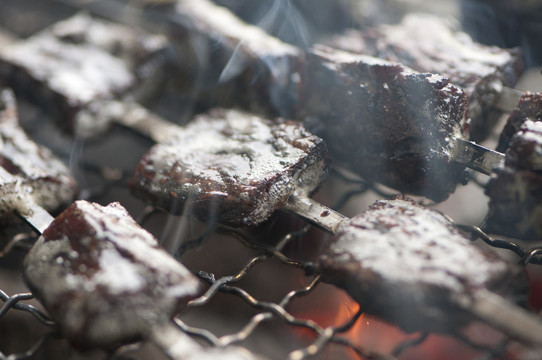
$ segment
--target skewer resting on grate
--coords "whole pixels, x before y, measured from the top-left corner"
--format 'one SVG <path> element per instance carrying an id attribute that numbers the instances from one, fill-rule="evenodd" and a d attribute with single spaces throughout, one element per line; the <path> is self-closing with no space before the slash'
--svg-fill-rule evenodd
<path id="1" fill-rule="evenodd" d="M 0 174 L 3 181 L 0 184 L 0 224 L 5 225 L 13 223 L 16 219 L 14 215 L 14 208 L 25 213 L 25 202 L 23 198 L 27 197 L 47 211 L 54 212 L 61 210 L 70 204 L 78 194 L 78 186 L 67 168 L 59 159 L 54 156 L 50 150 L 33 142 L 26 134 L 19 125 L 16 105 L 13 93 L 9 90 L 0 90 Z M 41 211 L 35 212 L 29 209 L 28 216 L 40 217 Z"/>
<path id="2" fill-rule="evenodd" d="M 149 34 L 137 29 L 94 18 L 86 14 L 80 14 L 54 24 L 29 38 L 4 47 L 0 51 L 0 83 L 14 88 L 19 96 L 24 97 L 50 110 L 54 119 L 62 129 L 80 136 L 91 136 L 99 134 L 109 127 L 114 118 L 115 100 L 121 100 L 132 103 L 131 108 L 142 108 L 136 103 L 151 98 L 160 89 L 168 71 L 167 64 L 169 48 L 164 37 Z"/>
<path id="3" fill-rule="evenodd" d="M 316 268 L 322 273 L 322 280 L 343 288 L 366 312 L 398 325 L 407 331 L 455 332 L 472 321 L 480 320 L 498 329 L 512 338 L 530 345 L 538 346 L 542 344 L 542 323 L 541 319 L 517 306 L 506 298 L 527 297 L 522 285 L 526 285 L 526 279 L 521 277 L 521 267 L 503 260 L 495 254 L 484 252 L 477 247 L 466 237 L 440 212 L 422 207 L 407 199 L 399 198 L 393 200 L 376 202 L 370 208 L 340 226 L 335 237 L 326 245 L 316 263 Z"/>
<path id="4" fill-rule="evenodd" d="M 360 30 L 350 30 L 342 34 L 332 36 L 328 42 L 330 46 L 360 54 L 369 55 L 400 63 L 418 71 L 435 73 L 449 78 L 450 82 L 464 90 L 468 98 L 471 117 L 471 137 L 479 142 L 489 135 L 501 114 L 495 107 L 510 112 L 517 102 L 518 91 L 511 88 L 515 85 L 523 68 L 520 49 L 505 49 L 494 46 L 488 46 L 475 42 L 465 33 L 459 30 L 457 26 L 441 17 L 420 13 L 410 13 L 404 17 L 399 24 L 370 27 Z"/>
<path id="5" fill-rule="evenodd" d="M 76 347 L 89 349 L 96 348 L 113 349 L 120 345 L 141 340 L 150 340 L 160 347 L 172 360 L 197 359 L 227 356 L 237 359 L 262 359 L 239 347 L 205 348 L 179 329 L 171 320 L 188 301 L 198 296 L 201 283 L 185 267 L 166 252 L 152 235 L 138 225 L 121 205 L 117 203 L 104 206 L 80 200 L 76 202 L 50 223 L 24 259 L 23 269 L 25 279 L 32 292 L 43 304 L 59 327 L 62 334 Z M 41 228 L 42 224 L 33 224 Z"/>
<path id="6" fill-rule="evenodd" d="M 269 120 L 238 110 L 215 109 L 207 114 L 200 115 L 183 128 L 179 127 L 167 140 L 152 147 L 139 163 L 130 185 L 133 193 L 176 215 L 187 210 L 201 220 L 214 221 L 233 226 L 255 226 L 267 219 L 277 209 L 284 208 L 294 211 L 326 230 L 333 232 L 337 223 L 343 217 L 332 210 L 309 199 L 326 177 L 328 165 L 324 141 L 305 130 L 301 124 L 281 119 Z M 308 208 L 292 207 L 292 199 L 307 204 Z"/>

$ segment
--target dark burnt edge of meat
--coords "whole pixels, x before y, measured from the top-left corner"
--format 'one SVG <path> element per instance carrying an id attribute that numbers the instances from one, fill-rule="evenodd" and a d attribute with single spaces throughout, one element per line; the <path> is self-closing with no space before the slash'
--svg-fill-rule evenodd
<path id="1" fill-rule="evenodd" d="M 262 170 L 251 166 L 251 173 L 241 174 L 252 178 L 245 183 L 224 172 L 216 179 L 191 173 L 200 169 L 193 169 L 190 164 L 181 158 L 163 168 L 154 163 L 158 154 L 171 145 L 165 144 L 156 144 L 140 161 L 130 182 L 130 188 L 133 194 L 174 214 L 190 213 L 202 221 L 213 221 L 232 226 L 255 226 L 269 218 L 274 211 L 283 207 L 290 196 L 297 192 L 304 196 L 312 195 L 327 176 L 329 164 L 327 157 L 327 147 L 323 140 L 305 130 L 302 125 L 296 122 L 282 119 L 268 120 L 249 113 L 223 109 L 215 109 L 206 114 L 199 115 L 188 126 L 197 129 L 194 125 L 209 124 L 205 127 L 210 132 L 215 127 L 227 126 L 218 131 L 224 142 L 233 141 L 242 134 L 236 134 L 233 128 L 225 122 L 228 117 L 235 116 L 251 118 L 271 129 L 271 137 L 265 139 L 265 143 L 274 146 L 282 142 L 287 144 L 286 149 L 297 149 L 303 152 L 302 156 L 286 154 L 283 162 L 281 156 L 268 153 L 259 153 L 261 162 L 270 157 L 279 160 L 282 168 L 269 168 Z M 199 147 L 196 154 L 200 159 L 207 161 L 208 149 Z M 243 152 L 244 143 L 238 142 L 235 146 L 237 150 Z M 187 136 L 183 135 L 183 140 L 192 141 Z M 172 141 L 179 142 L 176 138 L 172 136 Z M 260 139 L 250 141 L 257 143 Z M 187 130 L 187 134 L 195 130 Z"/>
<path id="2" fill-rule="evenodd" d="M 297 117 L 305 122 L 307 128 L 326 140 L 332 158 L 336 163 L 344 165 L 367 180 L 381 183 L 406 193 L 426 196 L 436 201 L 443 201 L 455 190 L 457 182 L 463 184 L 467 181 L 465 167 L 451 160 L 452 138 L 457 137 L 468 138 L 468 107 L 465 94 L 446 79 L 436 75 L 415 72 L 396 63 L 319 46 L 309 52 L 303 82 L 304 100 Z"/>
<path id="3" fill-rule="evenodd" d="M 419 206 L 408 198 L 398 197 L 391 200 L 376 202 L 366 211 L 353 218 L 324 247 L 316 264 L 316 273 L 321 273 L 323 281 L 342 288 L 358 303 L 363 311 L 399 326 L 407 332 L 421 331 L 453 333 L 478 317 L 472 313 L 456 302 L 457 296 L 473 294 L 480 289 L 493 291 L 522 306 L 527 304 L 528 281 L 522 268 L 501 258 L 492 252 L 483 251 L 475 245 L 439 212 Z M 403 230 L 404 241 L 415 242 L 423 241 L 425 245 L 416 251 L 411 245 L 393 243 L 393 229 Z M 437 273 L 455 280 L 449 284 L 442 278 L 437 282 L 431 277 Z M 469 269 L 473 273 L 465 273 L 468 263 L 474 259 L 476 253 L 478 263 Z M 342 240 L 349 233 L 354 234 L 349 243 Z M 377 261 L 388 270 L 373 267 Z M 386 249 L 378 248 L 378 242 L 385 242 Z M 356 257 L 355 252 L 366 258 L 366 262 Z M 401 272 L 400 276 L 388 275 L 394 271 Z M 423 275 L 415 272 L 423 270 Z M 434 259 L 437 255 L 443 258 Z M 435 251 L 441 246 L 440 252 Z M 483 279 L 476 279 L 482 275 Z"/>
<path id="4" fill-rule="evenodd" d="M 14 95 L 10 89 L 0 89 L 0 166 L 10 174 L 16 176 L 20 183 L 16 184 L 2 181 L 3 207 L 0 211 L 1 223 L 11 223 L 16 220 L 13 214 L 14 209 L 9 200 L 11 192 L 24 191 L 18 186 L 22 185 L 36 204 L 53 213 L 63 209 L 73 201 L 79 192 L 79 187 L 67 168 L 49 149 L 37 144 L 29 138 L 19 124 L 17 107 Z M 25 204 L 20 204 L 25 208 Z"/>
<path id="5" fill-rule="evenodd" d="M 417 71 L 434 73 L 449 78 L 450 82 L 464 90 L 469 100 L 471 116 L 471 139 L 478 142 L 487 137 L 496 124 L 502 112 L 492 107 L 498 97 L 503 86 L 514 87 L 523 69 L 523 62 L 519 48 L 505 49 L 474 42 L 465 34 L 444 23 L 441 18 L 425 14 L 409 14 L 398 25 L 386 25 L 358 30 L 349 30 L 344 34 L 331 37 L 328 41 L 330 45 L 341 49 L 401 63 Z M 432 49 L 433 53 L 428 53 L 427 49 Z M 457 51 L 463 49 L 463 53 Z M 491 67 L 492 71 L 486 69 Z"/>
<path id="6" fill-rule="evenodd" d="M 92 101 L 115 99 L 132 95 L 143 101 L 155 94 L 165 79 L 165 73 L 173 69 L 167 62 L 168 52 L 165 41 L 159 42 L 158 38 L 138 30 L 102 20 L 81 13 L 58 22 L 35 34 L 26 40 L 22 40 L 1 50 L 5 55 L 0 54 L 0 84 L 12 87 L 18 95 L 24 97 L 49 111 L 62 130 L 72 133 L 76 131 L 77 116 L 86 109 Z M 61 89 L 51 87 L 52 72 L 63 71 L 63 62 L 70 64 L 83 64 L 94 61 L 90 56 L 77 54 L 81 58 L 73 58 L 75 52 L 67 50 L 74 47 L 80 47 L 96 53 L 99 57 L 121 62 L 131 78 L 128 82 L 104 85 L 107 89 L 88 101 L 81 101 L 72 88 L 65 86 Z M 28 65 L 10 54 L 10 49 L 25 47 L 28 56 L 46 56 L 46 51 L 53 51 L 58 58 L 49 61 L 58 61 L 58 66 L 53 70 L 38 60 Z M 92 38 L 100 34 L 100 27 L 112 27 L 104 39 Z M 102 81 L 111 81 L 115 74 L 110 72 Z M 55 40 L 54 47 L 41 45 Z M 66 54 L 65 58 L 59 59 L 62 54 Z"/>
<path id="7" fill-rule="evenodd" d="M 493 175 L 486 186 L 485 192 L 489 199 L 489 209 L 484 228 L 489 232 L 521 239 L 538 241 L 542 239 L 542 156 L 540 152 L 542 145 L 542 122 L 531 120 L 531 116 L 519 117 L 519 111 L 511 114 L 512 121 L 508 122 L 507 127 L 510 131 L 514 126 L 520 126 L 519 131 L 511 138 L 506 154 L 506 158 L 504 166 L 495 169 Z M 520 103 L 520 109 L 523 105 L 526 111 L 532 111 L 532 119 L 538 120 L 541 107 L 530 107 L 534 104 L 542 104 L 540 96 L 526 94 L 524 102 Z M 530 98 L 534 102 L 527 102 Z"/>
<path id="8" fill-rule="evenodd" d="M 23 266 L 24 279 L 32 292 L 45 307 L 59 327 L 62 334 L 75 346 L 82 349 L 101 348 L 111 348 L 149 336 L 153 327 L 166 323 L 190 300 L 200 294 L 200 281 L 158 245 L 157 240 L 134 221 L 120 204 L 114 203 L 104 207 L 84 201 L 77 201 L 54 220 L 26 256 Z"/>
<path id="9" fill-rule="evenodd" d="M 180 50 L 182 57 L 180 61 L 181 71 L 187 79 L 191 79 L 192 87 L 188 90 L 193 92 L 199 110 L 207 110 L 214 107 L 239 107 L 271 117 L 291 117 L 298 102 L 299 75 L 303 61 L 303 51 L 268 34 L 258 27 L 246 23 L 225 8 L 206 0 L 178 1 L 173 15 L 163 12 L 161 16 L 170 16 L 169 27 L 169 38 Z"/>
<path id="10" fill-rule="evenodd" d="M 510 114 L 504 127 L 500 135 L 497 151 L 504 153 L 506 152 L 514 135 L 518 133 L 523 123 L 524 123 L 528 120 L 535 121 L 542 121 L 542 93 L 538 93 L 526 92 L 521 98 L 516 107 Z"/>

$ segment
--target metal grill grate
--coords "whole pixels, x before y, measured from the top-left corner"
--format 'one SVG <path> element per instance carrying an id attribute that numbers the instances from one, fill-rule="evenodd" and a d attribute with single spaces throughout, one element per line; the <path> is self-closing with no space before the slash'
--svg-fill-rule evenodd
<path id="1" fill-rule="evenodd" d="M 399 359 L 408 349 L 423 346 L 430 334 L 423 333 L 398 343 L 390 353 L 378 353 L 358 344 L 344 335 L 360 320 L 362 313 L 358 310 L 339 326 L 321 326 L 314 320 L 296 316 L 288 311 L 292 302 L 301 297 L 311 298 L 314 290 L 320 286 L 320 276 L 314 273 L 312 263 L 308 261 L 300 261 L 289 257 L 284 250 L 288 245 L 309 233 L 313 228 L 309 225 L 303 225 L 297 230 L 290 232 L 283 236 L 273 246 L 257 242 L 244 232 L 225 228 L 216 229 L 193 241 L 197 243 L 204 242 L 214 234 L 219 233 L 237 241 L 255 254 L 236 272 L 218 277 L 204 269 L 195 269 L 198 277 L 209 285 L 207 291 L 200 297 L 191 301 L 183 312 L 174 321 L 185 332 L 211 346 L 224 346 L 243 343 L 249 340 L 263 323 L 275 320 L 288 327 L 303 329 L 311 334 L 312 341 L 307 345 L 293 350 L 288 354 L 290 359 L 306 359 L 324 353 L 329 356 L 328 350 L 336 345 L 348 350 L 354 356 L 361 359 Z M 196 309 L 204 307 L 219 295 L 239 298 L 256 312 L 239 330 L 218 336 L 204 327 L 188 325 L 184 318 Z M 260 276 L 260 264 L 276 260 L 280 266 L 302 271 L 305 275 L 306 286 L 288 292 L 280 301 L 272 302 L 256 298 L 240 284 L 247 275 Z M 0 324 L 4 319 L 6 314 L 18 311 L 27 312 L 32 316 L 36 325 L 42 327 L 47 331 L 34 343 L 27 343 L 25 351 L 13 353 L 0 353 L 0 359 L 32 359 L 47 349 L 47 344 L 60 337 L 55 328 L 54 322 L 39 308 L 29 303 L 34 297 L 29 293 L 9 294 L 0 290 L 0 298 L 3 303 L 0 309 Z M 525 247 L 513 241 L 493 238 L 475 226 L 457 224 L 459 228 L 472 234 L 473 239 L 484 242 L 492 247 L 503 249 L 513 254 L 523 266 L 542 264 L 542 247 Z M 461 333 L 449 334 L 465 345 L 479 352 L 481 358 L 507 358 L 509 345 L 514 342 L 510 339 L 504 339 L 498 347 L 491 347 L 481 344 Z M 31 234 L 16 234 L 12 240 L 4 244 L 0 256 L 4 258 L 19 252 L 24 252 L 35 239 Z M 368 184 L 364 184 L 353 191 L 348 191 L 339 196 L 338 204 L 343 204 L 356 195 L 376 188 Z M 119 348 L 108 356 L 113 359 L 124 359 L 128 352 L 132 358 L 139 358 L 137 351 L 133 353 L 133 346 Z M 185 257 L 198 250 L 198 246 L 188 243 L 179 249 L 178 256 Z M 142 224 L 152 223 L 152 213 L 159 210 L 147 208 L 140 217 Z M 376 190 L 379 197 L 387 195 L 384 191 Z M 351 180 L 344 176 L 341 176 L 342 180 Z M 96 171 L 97 167 L 86 166 Z M 102 191 L 107 192 L 105 186 Z"/>
<path id="2" fill-rule="evenodd" d="M 280 234 L 270 242 L 261 235 L 221 227 L 203 230 L 195 239 L 184 243 L 179 247 L 176 255 L 184 262 L 192 257 L 203 257 L 200 245 L 217 236 L 237 243 L 246 250 L 237 262 L 227 267 L 226 273 L 218 273 L 211 269 L 213 264 L 201 262 L 191 268 L 208 286 L 207 292 L 192 301 L 174 321 L 183 331 L 211 347 L 220 347 L 236 344 L 259 350 L 252 340 L 262 331 L 265 339 L 270 330 L 260 330 L 268 323 L 276 324 L 274 331 L 294 330 L 303 334 L 291 344 L 285 345 L 290 359 L 333 358 L 338 354 L 364 359 L 401 359 L 410 350 L 424 347 L 430 341 L 432 334 L 416 334 L 398 342 L 390 351 L 380 353 L 345 335 L 363 320 L 361 310 L 355 310 L 339 325 L 323 325 L 314 318 L 302 316 L 292 310 L 293 304 L 301 299 L 318 301 L 317 290 L 324 287 L 308 256 L 293 256 L 291 250 L 301 239 L 320 236 L 321 232 L 310 225 L 296 224 L 297 228 Z M 6 341 L 17 339 L 17 346 L 10 346 L 8 351 L 0 349 L 0 360 L 47 358 L 56 353 L 54 348 L 62 337 L 58 332 L 55 324 L 33 299 L 33 295 L 23 291 L 7 291 L 1 279 L 12 276 L 13 271 L 7 271 L 7 266 L 0 269 L 0 336 Z M 65 148 L 75 149 L 72 154 L 56 151 L 78 163 L 75 167 L 81 174 L 84 198 L 101 202 L 115 201 L 127 193 L 127 178 L 131 176 L 132 160 L 116 159 L 125 166 L 106 166 L 98 160 L 82 156 L 83 148 L 93 150 L 97 147 L 75 141 Z M 476 226 L 457 224 L 460 229 L 471 234 L 473 241 L 501 250 L 504 256 L 517 260 L 525 268 L 542 265 L 542 246 L 531 247 L 513 240 L 493 238 Z M 475 351 L 479 359 L 518 358 L 517 354 L 511 355 L 516 349 L 525 350 L 511 339 L 497 336 L 498 340 L 490 345 L 479 342 L 476 337 L 463 333 L 453 333 L 448 336 L 455 339 L 457 344 Z M 332 194 L 335 209 L 341 209 L 359 195 L 369 195 L 374 198 L 385 198 L 391 195 L 377 185 L 366 183 L 335 170 L 331 180 L 344 184 L 339 192 Z M 21 258 L 37 237 L 25 228 L 0 236 L 0 265 L 7 263 L 18 274 Z M 212 320 L 217 310 L 207 311 L 211 303 L 226 299 L 241 300 L 246 313 L 242 319 L 218 331 L 211 330 L 206 321 L 194 321 L 203 313 L 210 312 Z M 261 284 L 270 277 L 266 264 L 273 264 L 273 269 L 285 269 L 302 277 L 304 284 L 271 296 L 260 296 L 261 291 L 253 287 L 246 279 L 251 277 Z M 167 217 L 154 208 L 143 208 L 129 199 L 131 214 L 139 215 L 139 222 L 152 232 L 163 234 L 168 232 Z M 110 352 L 87 355 L 75 354 L 73 358 L 141 359 L 147 356 L 141 344 L 120 347 Z M 14 326 L 20 317 L 9 317 L 21 311 L 26 318 L 25 326 L 38 328 L 38 338 L 26 336 L 27 328 Z M 58 151 L 59 145 L 45 135 L 41 135 L 36 131 L 34 135 Z M 131 146 L 145 148 L 149 145 L 129 140 Z M 484 186 L 474 178 L 469 187 Z M 128 133 L 114 133 L 110 138 L 125 137 Z M 288 283 L 287 279 L 275 278 L 276 283 Z M 228 322 L 231 317 L 215 320 Z M 18 280 L 16 288 L 22 288 Z M 225 254 L 231 258 L 235 254 Z M 275 354 L 262 354 L 271 357 Z M 99 155 L 94 157 L 103 160 Z"/>

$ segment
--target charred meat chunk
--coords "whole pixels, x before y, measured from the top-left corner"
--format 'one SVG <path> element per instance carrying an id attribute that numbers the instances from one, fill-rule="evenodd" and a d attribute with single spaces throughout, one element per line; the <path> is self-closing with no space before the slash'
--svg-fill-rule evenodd
<path id="1" fill-rule="evenodd" d="M 535 122 L 527 119 L 521 126 L 519 131 L 511 140 L 506 155 L 504 166 L 495 169 L 493 175 L 487 185 L 485 192 L 490 198 L 488 215 L 486 221 L 485 227 L 487 231 L 494 233 L 527 240 L 542 240 L 542 122 Z"/>
<path id="2" fill-rule="evenodd" d="M 326 140 L 333 160 L 346 166 L 369 181 L 383 183 L 402 192 L 426 196 L 436 201 L 444 200 L 455 190 L 456 184 L 466 182 L 465 167 L 452 161 L 454 138 L 468 138 L 468 122 L 469 116 L 467 100 L 464 92 L 440 76 L 426 73 L 418 73 L 397 63 L 320 46 L 309 51 L 305 68 L 303 86 L 304 101 L 297 116 L 304 121 L 308 129 Z"/>
<path id="3" fill-rule="evenodd" d="M 500 136 L 497 151 L 506 152 L 510 144 L 512 138 L 520 129 L 522 125 L 527 121 L 542 121 L 542 93 L 536 93 L 526 92 L 520 99 L 517 106 L 510 114 L 503 130 Z"/>
<path id="4" fill-rule="evenodd" d="M 194 86 L 198 99 L 202 99 L 202 106 L 207 108 L 216 106 L 229 107 L 233 105 L 268 115 L 290 117 L 296 104 L 299 69 L 303 54 L 301 50 L 270 35 L 256 26 L 245 23 L 226 8 L 219 6 L 208 0 L 181 0 L 176 3 L 173 16 L 168 12 L 164 12 L 163 16 L 170 16 L 171 38 L 180 48 L 183 55 L 182 70 L 193 78 Z"/>
<path id="5" fill-rule="evenodd" d="M 376 202 L 366 211 L 356 216 L 343 226 L 322 252 L 317 262 L 324 281 L 344 289 L 360 306 L 363 311 L 395 324 L 408 331 L 450 332 L 476 318 L 455 301 L 457 295 L 472 295 L 482 288 L 501 292 L 525 290 L 520 288 L 521 270 L 493 254 L 484 252 L 458 231 L 445 216 L 434 210 L 424 208 L 407 199 L 398 198 L 393 200 Z"/>
<path id="6" fill-rule="evenodd" d="M 0 175 L 0 179 L 10 179 L 1 181 L 0 188 L 0 222 L 8 223 L 14 220 L 13 215 L 14 210 L 23 211 L 27 206 L 24 202 L 27 195 L 38 205 L 50 212 L 54 212 L 63 209 L 71 203 L 78 193 L 78 186 L 65 165 L 48 149 L 33 142 L 19 125 L 16 105 L 13 93 L 9 90 L 1 90 L 0 95 L 0 173 L 7 173 L 8 177 Z M 12 181 L 13 177 L 17 181 Z"/>
<path id="7" fill-rule="evenodd" d="M 153 146 L 138 165 L 130 184 L 133 193 L 177 215 L 187 209 L 201 220 L 213 220 L 233 226 L 249 226 L 256 225 L 267 219 L 275 210 L 283 206 L 293 193 L 311 194 L 321 184 L 327 173 L 326 148 L 324 142 L 304 129 L 299 123 L 282 120 L 270 121 L 248 113 L 235 110 L 216 109 L 198 117 L 171 137 L 168 141 Z"/>
<path id="8" fill-rule="evenodd" d="M 472 120 L 471 127 L 471 135 L 474 141 L 481 141 L 487 136 L 501 114 L 492 107 L 505 86 L 511 87 L 515 85 L 523 68 L 521 54 L 518 49 L 504 49 L 494 46 L 487 46 L 475 42 L 466 34 L 455 29 L 451 24 L 447 24 L 442 18 L 426 14 L 408 14 L 398 25 L 385 25 L 369 28 L 362 31 L 352 30 L 335 37 L 330 41 L 332 46 L 349 51 L 377 57 L 401 63 L 417 71 L 439 74 L 449 79 L 451 83 L 462 88 L 468 97 Z"/>
<path id="9" fill-rule="evenodd" d="M 134 221 L 119 203 L 102 206 L 84 201 L 77 201 L 54 220 L 26 256 L 24 263 L 24 276 L 28 286 L 58 324 L 63 335 L 75 345 L 84 348 L 109 347 L 146 337 L 155 325 L 167 323 L 186 302 L 198 295 L 200 282 L 186 268 L 159 246 L 156 239 Z"/>
<path id="10" fill-rule="evenodd" d="M 12 87 L 20 94 L 52 111 L 64 130 L 83 134 L 96 132 L 108 124 L 101 124 L 97 118 L 91 115 L 93 106 L 101 106 L 95 102 L 125 97 L 143 89 L 143 83 L 149 84 L 156 81 L 159 73 L 155 67 L 159 57 L 164 56 L 166 44 L 164 37 L 147 34 L 124 26 L 93 18 L 84 14 L 80 14 L 55 24 L 25 40 L 6 47 L 0 50 L 0 82 Z"/>

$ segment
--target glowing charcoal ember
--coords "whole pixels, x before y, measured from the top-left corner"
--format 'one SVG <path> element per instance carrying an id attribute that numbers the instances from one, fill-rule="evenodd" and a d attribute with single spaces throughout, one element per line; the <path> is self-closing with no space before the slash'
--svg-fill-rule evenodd
<path id="1" fill-rule="evenodd" d="M 144 94 L 143 83 L 148 84 L 158 81 L 159 74 L 153 62 L 164 54 L 166 43 L 163 37 L 148 34 L 120 25 L 92 18 L 84 13 L 54 24 L 28 39 L 0 49 L 0 82 L 12 86 L 18 93 L 53 111 L 62 128 L 71 132 L 86 135 L 96 133 L 108 125 L 100 122 L 100 118 L 92 115 L 101 107 L 100 101 L 122 98 L 132 94 L 137 90 Z"/>
<path id="2" fill-rule="evenodd" d="M 495 169 L 494 173 L 487 185 L 485 192 L 490 198 L 488 215 L 486 221 L 485 227 L 487 231 L 526 240 L 542 240 L 542 122 L 535 122 L 527 119 L 521 126 L 517 134 L 512 137 L 506 154 L 506 160 L 504 166 Z"/>
<path id="3" fill-rule="evenodd" d="M 105 207 L 84 201 L 77 201 L 54 220 L 26 256 L 24 263 L 24 277 L 33 293 L 45 307 L 58 325 L 63 335 L 74 344 L 81 347 L 110 347 L 149 336 L 155 326 L 166 324 L 191 299 L 198 295 L 200 284 L 197 278 L 159 246 L 156 239 L 134 221 L 118 202 Z"/>
<path id="4" fill-rule="evenodd" d="M 498 295 L 490 293 L 488 289 L 513 295 L 526 296 L 526 283 L 521 267 L 505 261 L 491 253 L 484 252 L 458 231 L 446 217 L 439 212 L 422 207 L 406 199 L 397 199 L 388 201 L 379 201 L 344 225 L 323 251 L 317 262 L 317 267 L 322 271 L 323 280 L 345 289 L 348 294 L 359 303 L 363 311 L 395 324 L 408 331 L 452 332 L 472 321 L 480 318 L 506 332 L 515 332 L 510 329 L 523 321 L 540 329 L 541 324 L 530 315 L 508 302 Z M 507 311 L 512 311 L 518 318 L 515 324 L 508 325 Z M 505 304 L 501 314 L 487 314 L 488 309 Z M 541 342 L 540 336 L 526 341 Z M 526 339 L 531 336 L 525 333 L 521 335 Z"/>
<path id="5" fill-rule="evenodd" d="M 303 84 L 304 102 L 301 107 L 299 117 L 304 120 L 308 128 L 326 140 L 333 160 L 346 166 L 368 180 L 382 183 L 403 192 L 426 196 L 436 201 L 445 200 L 456 187 L 456 183 L 466 183 L 465 167 L 453 161 L 455 138 L 468 138 L 468 106 L 465 93 L 440 76 L 415 72 L 398 64 L 371 57 L 341 51 L 321 46 L 310 51 L 307 59 Z"/>
<path id="6" fill-rule="evenodd" d="M 53 155 L 50 150 L 37 144 L 30 139 L 19 125 L 16 105 L 13 93 L 8 90 L 2 90 L 0 94 L 0 196 L 0 216 L 3 222 L 9 222 L 13 220 L 12 215 L 14 211 L 25 212 L 31 201 L 51 212 L 62 209 L 72 202 L 78 191 L 78 186 L 65 165 Z"/>
<path id="7" fill-rule="evenodd" d="M 257 26 L 247 24 L 225 8 L 206 0 L 182 0 L 177 2 L 174 12 L 163 12 L 170 19 L 168 23 L 171 28 L 171 38 L 183 51 L 182 70 L 194 77 L 195 90 L 206 107 L 234 105 L 271 115 L 290 116 L 296 104 L 299 70 L 302 60 L 302 51 L 269 35 Z"/>
<path id="8" fill-rule="evenodd" d="M 536 93 L 526 92 L 519 101 L 515 109 L 510 113 L 505 126 L 500 136 L 497 150 L 501 152 L 506 152 L 510 144 L 512 137 L 519 131 L 522 124 L 529 120 L 534 121 L 542 121 L 542 93 Z"/>
<path id="9" fill-rule="evenodd" d="M 276 209 L 283 207 L 292 194 L 311 194 L 327 176 L 326 146 L 321 139 L 309 133 L 298 123 L 281 120 L 271 121 L 237 110 L 217 109 L 198 117 L 184 128 L 180 128 L 169 140 L 155 146 L 141 159 L 131 183 L 131 189 L 137 195 L 173 213 L 180 214 L 186 207 L 201 220 L 212 220 L 236 226 L 249 226 L 256 225 L 267 219 Z"/>
<path id="10" fill-rule="evenodd" d="M 496 123 L 501 113 L 492 109 L 504 87 L 511 87 L 515 85 L 523 68 L 521 55 L 518 49 L 503 49 L 498 47 L 483 45 L 475 42 L 467 35 L 444 21 L 441 17 L 425 14 L 407 14 L 400 24 L 368 28 L 362 31 L 352 30 L 333 38 L 330 45 L 348 51 L 377 57 L 401 63 L 417 71 L 439 74 L 449 79 L 451 83 L 463 89 L 468 98 L 471 117 L 471 131 L 473 139 L 479 141 L 486 137 Z"/>

